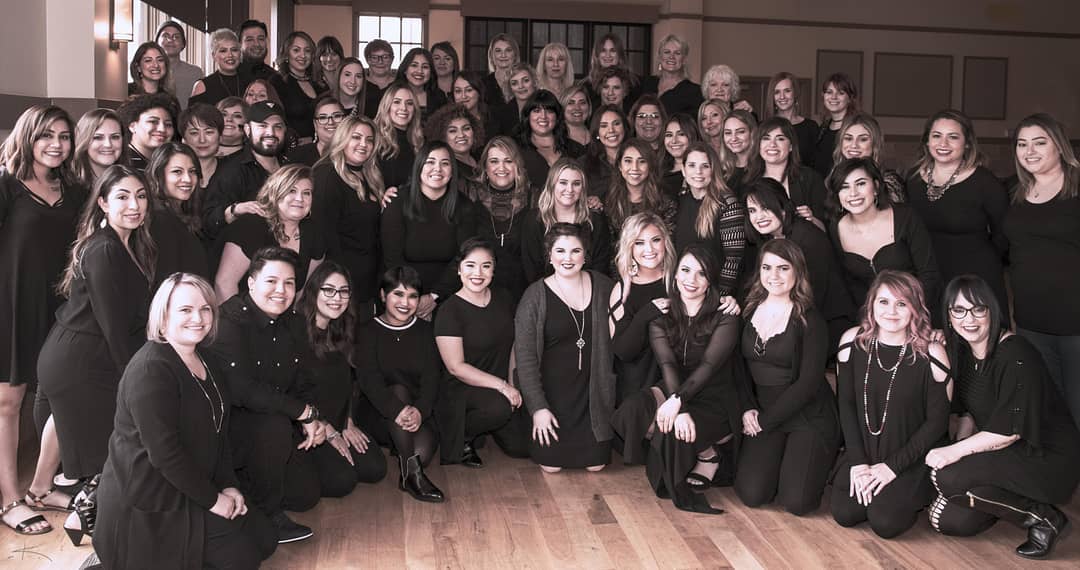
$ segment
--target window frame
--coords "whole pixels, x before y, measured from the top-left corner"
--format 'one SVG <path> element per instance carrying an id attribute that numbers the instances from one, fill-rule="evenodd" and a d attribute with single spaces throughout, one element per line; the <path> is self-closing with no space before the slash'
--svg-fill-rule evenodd
<path id="1" fill-rule="evenodd" d="M 396 71 L 401 60 L 408 51 L 416 47 L 427 49 L 429 30 L 428 19 L 426 15 L 406 12 L 353 11 L 353 56 L 362 61 L 366 69 L 368 64 L 363 54 L 364 48 L 372 39 L 385 39 L 382 30 L 382 18 L 398 18 L 398 41 L 388 41 L 395 50 L 392 70 Z M 420 23 L 420 38 L 419 43 L 401 41 L 401 19 L 417 19 Z M 363 17 L 380 17 L 379 28 L 379 34 L 374 38 L 364 40 L 360 35 L 361 24 L 359 20 Z M 406 50 L 403 46 L 409 46 Z"/>

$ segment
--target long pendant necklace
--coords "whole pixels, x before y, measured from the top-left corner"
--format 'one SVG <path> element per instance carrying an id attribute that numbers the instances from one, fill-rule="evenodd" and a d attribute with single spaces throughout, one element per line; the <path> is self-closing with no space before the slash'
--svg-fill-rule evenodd
<path id="1" fill-rule="evenodd" d="M 202 391 L 207 401 L 210 408 L 212 424 L 215 426 L 215 432 L 220 434 L 224 417 L 224 407 L 222 398 L 219 389 L 214 381 L 210 370 L 200 358 L 206 373 L 206 381 L 200 380 L 194 373 L 190 373 L 192 378 Z M 218 399 L 218 409 L 219 413 L 215 413 L 214 404 L 203 382 L 211 384 L 214 389 Z"/>
<path id="2" fill-rule="evenodd" d="M 489 212 L 491 222 L 494 236 L 498 239 L 500 248 L 505 246 L 504 242 L 507 235 L 511 232 L 514 220 L 513 214 L 511 215 L 509 220 L 509 224 L 505 232 L 499 233 L 496 227 L 494 215 Z"/>
<path id="3" fill-rule="evenodd" d="M 866 427 L 869 433 L 874 436 L 879 436 L 883 431 L 886 423 L 891 394 L 899 367 L 903 360 L 908 346 L 907 342 L 902 346 L 896 364 L 890 368 L 886 368 L 881 365 L 878 349 L 878 343 L 876 338 L 871 340 L 864 379 L 863 393 L 864 407 L 864 419 Z M 882 417 L 879 425 L 879 429 L 875 431 L 871 426 L 868 413 L 868 385 L 869 373 L 873 360 L 877 360 L 877 366 L 887 373 L 891 373 L 889 384 L 886 394 Z"/>
<path id="4" fill-rule="evenodd" d="M 562 286 L 559 282 L 557 277 L 553 279 L 560 292 L 573 320 L 578 337 L 574 345 L 578 348 L 578 370 L 583 370 L 583 349 L 586 345 L 584 338 L 584 332 L 586 321 L 585 311 L 588 307 L 581 309 L 581 320 L 580 325 L 568 297 L 563 290 Z M 584 290 L 584 279 L 579 276 L 579 285 L 582 301 L 585 297 Z"/>

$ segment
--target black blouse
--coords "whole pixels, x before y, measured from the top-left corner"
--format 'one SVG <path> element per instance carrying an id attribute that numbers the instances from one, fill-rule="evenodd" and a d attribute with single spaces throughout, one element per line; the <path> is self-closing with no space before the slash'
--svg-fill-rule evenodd
<path id="1" fill-rule="evenodd" d="M 1059 198 L 1040 204 L 1025 201 L 1011 205 L 1004 219 L 1004 232 L 1009 242 L 1010 274 L 1016 322 L 1019 327 L 1047 334 L 1074 336 L 1080 334 L 1080 298 L 1075 293 L 1075 284 L 1069 271 L 1056 271 L 1051 268 L 1080 268 L 1080 198 Z"/>
<path id="2" fill-rule="evenodd" d="M 396 187 L 399 192 L 399 196 L 406 192 L 411 177 L 411 173 L 416 156 L 414 149 L 406 131 L 394 127 L 398 151 L 396 156 L 378 159 L 378 167 L 383 179 L 384 188 L 388 189 Z"/>
<path id="3" fill-rule="evenodd" d="M 197 234 L 169 208 L 158 208 L 154 210 L 151 232 L 158 249 L 158 255 L 155 273 L 155 283 L 154 290 L 167 278 L 175 272 L 191 273 L 210 279 L 213 275 L 210 270 L 206 247 Z"/>
<path id="4" fill-rule="evenodd" d="M 240 216 L 225 229 L 221 239 L 226 243 L 233 243 L 240 247 L 246 257 L 250 260 L 261 247 L 280 246 L 266 219 L 254 214 L 246 214 Z M 299 292 L 303 288 L 312 261 L 322 260 L 326 254 L 326 244 L 320 225 L 307 218 L 299 223 L 300 238 L 299 257 L 299 264 L 296 268 L 296 288 Z"/>
<path id="5" fill-rule="evenodd" d="M 404 192 L 393 200 L 383 213 L 381 229 L 381 241 L 384 265 L 388 268 L 405 265 L 411 266 L 419 272 L 425 293 L 435 292 L 442 298 L 446 298 L 460 287 L 460 280 L 457 276 L 452 263 L 458 252 L 461 243 L 476 234 L 476 217 L 473 203 L 462 194 L 458 195 L 455 211 L 449 221 L 444 216 L 442 210 L 448 191 L 438 199 L 432 200 L 421 194 L 422 219 L 410 219 L 405 216 L 404 205 L 409 198 Z"/>
<path id="6" fill-rule="evenodd" d="M 514 320 L 515 310 L 513 301 L 505 291 L 492 288 L 490 302 L 485 308 L 473 304 L 454 294 L 439 307 L 434 324 L 435 337 L 457 337 L 462 339 L 465 362 L 482 371 L 502 379 L 509 379 L 509 361 L 515 336 Z"/>
<path id="7" fill-rule="evenodd" d="M 376 296 L 378 285 L 378 266 L 381 259 L 380 240 L 381 207 L 371 187 L 366 187 L 365 200 L 361 200 L 359 194 L 342 179 L 332 164 L 322 163 L 313 170 L 313 182 L 315 190 L 313 197 L 312 211 L 325 234 L 328 257 L 342 262 L 350 272 L 354 298 L 358 300 L 372 299 Z"/>
<path id="8" fill-rule="evenodd" d="M 704 101 L 700 84 L 694 83 L 689 78 L 685 78 L 659 97 L 669 118 L 678 113 L 685 113 L 693 117 L 697 116 L 698 109 Z M 660 77 L 656 76 L 647 76 L 641 83 L 641 94 L 658 94 Z"/>
<path id="9" fill-rule="evenodd" d="M 270 82 L 281 99 L 286 111 L 286 123 L 296 134 L 300 138 L 313 138 L 315 134 L 313 121 L 315 112 L 315 104 L 319 97 L 326 93 L 325 87 L 313 81 L 310 84 L 316 95 L 312 98 L 305 93 L 300 84 L 291 74 L 285 77 L 279 73 L 270 77 Z"/>
<path id="10" fill-rule="evenodd" d="M 336 351 L 323 355 L 320 359 L 309 342 L 304 346 L 305 352 L 303 359 L 308 374 L 311 380 L 312 403 L 318 408 L 321 418 L 329 423 L 338 431 L 344 430 L 347 426 L 353 392 L 353 370 L 346 357 L 343 353 Z"/>
<path id="11" fill-rule="evenodd" d="M 801 164 L 811 167 L 814 159 L 815 146 L 820 130 L 820 126 L 815 122 L 807 117 L 802 122 L 793 125 L 797 138 L 797 143 L 800 155 Z"/>
<path id="12" fill-rule="evenodd" d="M 388 388 L 393 385 L 405 386 L 412 399 L 412 405 L 420 411 L 423 418 L 430 418 L 440 385 L 445 376 L 442 363 L 434 339 L 434 329 L 431 323 L 413 317 L 412 321 L 402 326 L 393 326 L 379 318 L 371 319 L 359 327 L 357 337 L 357 373 L 363 392 L 383 417 L 392 421 L 406 405 Z"/>

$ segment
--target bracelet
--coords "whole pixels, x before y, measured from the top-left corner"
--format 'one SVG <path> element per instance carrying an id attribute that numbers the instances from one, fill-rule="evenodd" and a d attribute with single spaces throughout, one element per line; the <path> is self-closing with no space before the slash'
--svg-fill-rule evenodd
<path id="1" fill-rule="evenodd" d="M 304 424 L 309 424 L 313 422 L 319 418 L 319 412 L 316 406 L 309 404 L 310 411 L 308 416 L 299 421 Z"/>
<path id="2" fill-rule="evenodd" d="M 327 436 L 327 441 L 331 441 L 337 438 L 340 434 L 339 432 L 335 432 L 330 434 Z"/>
<path id="3" fill-rule="evenodd" d="M 235 211 L 236 205 L 236 203 L 232 203 L 228 209 L 228 211 L 235 219 L 236 215 Z"/>

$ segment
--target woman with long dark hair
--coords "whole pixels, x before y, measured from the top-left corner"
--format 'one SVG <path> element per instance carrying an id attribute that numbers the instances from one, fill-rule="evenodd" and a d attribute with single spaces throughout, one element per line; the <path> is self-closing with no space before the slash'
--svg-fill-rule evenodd
<path id="1" fill-rule="evenodd" d="M 800 247 L 791 240 L 777 239 L 768 242 L 761 248 L 754 279 L 746 299 L 745 322 L 739 348 L 745 366 L 740 393 L 744 439 L 740 447 L 734 483 L 736 493 L 746 506 L 759 507 L 774 501 L 790 513 L 801 516 L 817 510 L 838 449 L 839 433 L 833 395 L 825 376 L 829 342 L 828 329 L 820 311 L 816 309 L 808 276 L 807 261 Z M 699 480 L 705 487 L 709 484 L 708 473 Z"/>
<path id="2" fill-rule="evenodd" d="M 347 116 L 367 116 L 366 110 L 367 100 L 367 82 L 365 78 L 365 69 L 362 62 L 358 59 L 353 57 L 349 57 L 342 60 L 337 72 L 336 82 L 338 86 L 337 97 Z"/>
<path id="3" fill-rule="evenodd" d="M 772 178 L 780 183 L 796 207 L 796 214 L 824 230 L 828 218 L 825 207 L 827 191 L 823 179 L 812 168 L 804 166 L 800 161 L 797 136 L 790 122 L 783 117 L 775 116 L 760 124 L 755 132 L 752 154 L 744 178 L 744 185 L 763 177 Z"/>
<path id="4" fill-rule="evenodd" d="M 774 75 L 770 80 L 765 94 L 768 101 L 763 110 L 764 118 L 768 119 L 773 116 L 780 116 L 788 120 L 792 125 L 797 135 L 799 151 L 802 164 L 810 165 L 814 154 L 820 127 L 818 123 L 802 115 L 803 110 L 799 108 L 800 91 L 798 78 L 785 70 Z"/>
<path id="5" fill-rule="evenodd" d="M 317 42 L 315 50 L 315 58 L 313 68 L 314 75 L 319 78 L 328 88 L 330 96 L 337 98 L 339 97 L 340 86 L 338 82 L 339 73 L 345 57 L 344 50 L 340 40 L 334 36 L 324 36 Z"/>
<path id="6" fill-rule="evenodd" d="M 513 136 L 511 132 L 504 132 L 495 112 L 502 105 L 497 101 L 493 103 L 485 99 L 486 95 L 483 77 L 476 71 L 463 71 L 455 75 L 452 85 L 452 102 L 463 105 L 483 126 L 484 136 L 489 139 L 497 135 Z M 487 140 L 482 140 L 480 144 L 486 144 Z"/>
<path id="7" fill-rule="evenodd" d="M 685 188 L 686 181 L 683 174 L 684 160 L 691 144 L 701 141 L 702 137 L 694 120 L 691 116 L 684 114 L 677 114 L 669 119 L 663 131 L 663 142 L 660 155 L 661 179 L 661 184 L 665 193 L 676 199 Z"/>
<path id="8" fill-rule="evenodd" d="M 595 42 L 591 53 L 586 83 L 589 88 L 593 107 L 598 107 L 602 104 L 616 104 L 622 107 L 624 101 L 634 101 L 639 82 L 637 76 L 629 70 L 623 38 L 618 35 L 610 32 L 597 38 Z M 617 102 L 612 100 L 605 100 L 603 94 L 607 79 L 612 77 L 617 77 L 621 94 Z"/>
<path id="9" fill-rule="evenodd" d="M 1060 398 L 1051 392 L 1051 378 L 1035 346 L 1022 337 L 1008 332 L 1008 314 L 998 306 L 995 292 L 979 277 L 967 275 L 953 279 L 947 286 L 943 299 L 946 342 L 957 386 L 952 408 L 960 417 L 955 443 L 931 449 L 924 457 L 938 495 L 930 510 L 931 525 L 944 535 L 967 536 L 978 534 L 1002 519 L 1027 530 L 1027 540 L 1015 549 L 1017 554 L 1027 559 L 1048 557 L 1070 521 L 1054 504 L 1068 504 L 1080 480 L 1075 466 L 1080 463 L 1080 436 Z"/>
<path id="10" fill-rule="evenodd" d="M 408 51 L 402 60 L 399 66 L 395 81 L 407 84 L 413 92 L 422 122 L 447 102 L 446 94 L 439 89 L 438 80 L 434 68 L 431 52 L 423 48 L 418 47 Z"/>
<path id="11" fill-rule="evenodd" d="M 210 278 L 209 263 L 201 229 L 202 221 L 201 215 L 202 173 L 199 161 L 191 148 L 181 143 L 170 142 L 159 147 L 151 158 L 146 170 L 154 215 L 154 222 L 151 232 L 158 247 L 157 265 L 155 271 L 159 280 L 178 272 L 189 273 L 205 278 Z"/>
<path id="12" fill-rule="evenodd" d="M 842 526 L 851 527 L 865 521 L 880 538 L 893 538 L 905 532 L 915 524 L 919 512 L 931 502 L 933 494 L 929 470 L 922 460 L 928 451 L 941 443 L 947 436 L 952 385 L 944 346 L 931 342 L 931 322 L 920 282 L 911 274 L 884 269 L 872 283 L 861 313 L 861 324 L 843 334 L 838 354 L 837 395 L 845 448 L 833 485 L 831 507 L 834 519 Z"/>
<path id="13" fill-rule="evenodd" d="M 563 107 L 552 92 L 540 90 L 529 97 L 522 109 L 518 140 L 530 183 L 536 185 L 547 178 L 548 170 L 560 157 L 567 156 L 577 158 L 585 154 L 585 148 L 568 136 Z"/>
<path id="14" fill-rule="evenodd" d="M 845 118 L 849 115 L 859 111 L 859 102 L 858 87 L 845 73 L 834 73 L 823 81 L 821 91 L 823 109 L 819 132 L 809 164 L 822 178 L 828 177 L 833 165 L 832 155 L 835 148 L 839 130 Z"/>
<path id="15" fill-rule="evenodd" d="M 295 131 L 297 138 L 296 144 L 304 144 L 312 141 L 314 137 L 313 119 L 315 110 L 315 104 L 321 94 L 330 90 L 315 73 L 315 41 L 304 31 L 292 31 L 283 41 L 276 62 L 278 73 L 270 76 L 269 81 L 280 97 L 286 112 L 286 124 Z"/>
<path id="16" fill-rule="evenodd" d="M 134 52 L 129 67 L 129 71 L 133 81 L 128 84 L 128 96 L 134 95 L 158 93 L 168 93 L 166 87 L 169 83 L 170 70 L 168 57 L 164 50 L 155 42 L 150 41 L 139 45 Z"/>
<path id="17" fill-rule="evenodd" d="M 447 101 L 453 101 L 453 81 L 461 70 L 460 60 L 457 51 L 449 41 L 440 41 L 432 45 L 430 51 L 432 55 L 432 71 L 436 77 L 438 89 L 442 92 Z"/>
<path id="18" fill-rule="evenodd" d="M 604 200 L 614 177 L 618 176 L 616 157 L 621 145 L 629 136 L 629 121 L 620 107 L 613 105 L 605 105 L 594 111 L 590 126 L 590 140 L 583 162 L 588 181 L 588 205 L 591 210 L 602 210 Z"/>
<path id="19" fill-rule="evenodd" d="M 674 234 L 677 212 L 677 203 L 660 190 L 658 167 L 655 154 L 649 144 L 639 139 L 633 138 L 624 141 L 617 151 L 615 164 L 619 174 L 612 177 L 610 188 L 606 194 L 604 202 L 604 212 L 608 219 L 614 240 L 620 233 L 624 222 L 631 215 L 642 212 L 651 212 L 660 216 L 664 221 L 665 229 L 670 234 Z"/>

